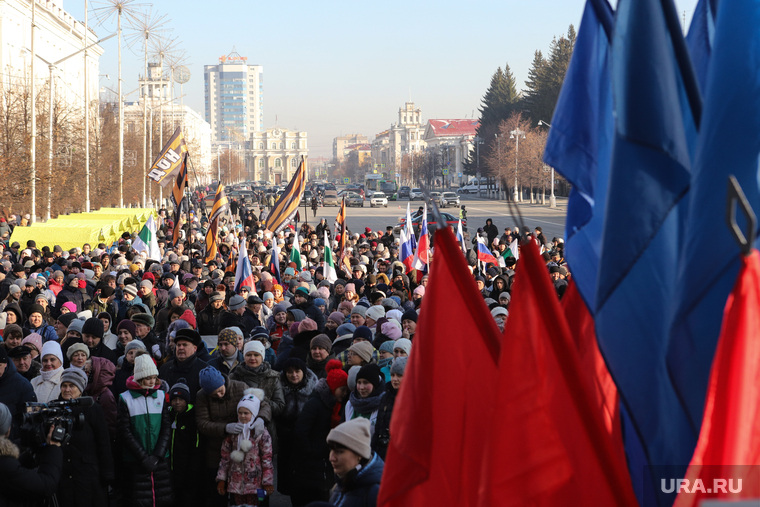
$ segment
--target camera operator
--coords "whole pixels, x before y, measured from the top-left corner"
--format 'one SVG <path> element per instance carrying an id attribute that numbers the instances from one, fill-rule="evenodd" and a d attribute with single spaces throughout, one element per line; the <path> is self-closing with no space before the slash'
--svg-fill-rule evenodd
<path id="1" fill-rule="evenodd" d="M 18 447 L 9 440 L 12 417 L 7 405 L 0 403 L 0 475 L 3 479 L 3 486 L 0 490 L 0 504 L 11 506 L 38 505 L 42 498 L 53 495 L 56 491 L 61 473 L 63 456 L 60 444 L 51 439 L 53 428 L 51 427 L 47 435 L 47 444 L 38 450 L 39 467 L 35 469 L 26 468 L 22 466 L 18 459 L 20 452 Z"/>

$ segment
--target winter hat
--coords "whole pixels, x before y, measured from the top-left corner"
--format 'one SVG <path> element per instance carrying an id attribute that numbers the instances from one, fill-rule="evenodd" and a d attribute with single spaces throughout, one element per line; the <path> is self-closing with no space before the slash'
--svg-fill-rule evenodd
<path id="1" fill-rule="evenodd" d="M 63 371 L 60 379 L 60 383 L 69 382 L 75 385 L 79 389 L 80 393 L 84 393 L 86 387 L 88 382 L 88 377 L 86 373 L 81 369 L 76 367 L 69 367 Z"/>
<path id="2" fill-rule="evenodd" d="M 225 328 L 219 332 L 217 342 L 219 344 L 225 343 L 229 343 L 236 346 L 238 337 L 236 332 L 229 328 Z"/>
<path id="3" fill-rule="evenodd" d="M 335 311 L 337 312 L 333 312 L 328 316 L 328 320 L 329 320 L 335 323 L 339 326 L 343 324 L 345 321 L 345 316 L 340 312 Z"/>
<path id="4" fill-rule="evenodd" d="M 179 341 L 186 341 L 191 343 L 196 347 L 201 347 L 202 341 L 200 334 L 196 331 L 192 329 L 187 328 L 185 329 L 180 329 L 176 332 L 175 337 L 175 343 Z"/>
<path id="5" fill-rule="evenodd" d="M 390 310 L 398 308 L 399 305 L 398 305 L 397 301 L 391 298 L 384 298 L 381 303 L 381 304 L 384 309 L 388 309 Z"/>
<path id="6" fill-rule="evenodd" d="M 144 378 L 152 376 L 158 376 L 158 371 L 154 362 L 148 353 L 136 357 L 135 360 L 133 377 L 136 382 Z"/>
<path id="7" fill-rule="evenodd" d="M 23 330 L 21 326 L 16 324 L 9 324 L 5 326 L 5 327 L 2 334 L 7 337 L 8 336 L 12 333 L 17 334 L 23 337 Z"/>
<path id="8" fill-rule="evenodd" d="M 246 389 L 245 393 L 237 405 L 237 409 L 244 408 L 248 409 L 252 415 L 252 420 L 258 416 L 260 409 L 261 400 L 253 393 L 254 389 Z"/>
<path id="9" fill-rule="evenodd" d="M 408 339 L 404 338 L 403 338 L 396 340 L 396 341 L 394 345 L 394 350 L 398 348 L 403 350 L 409 355 L 411 351 L 412 346 L 412 342 Z"/>
<path id="10" fill-rule="evenodd" d="M 407 365 L 408 359 L 407 357 L 400 357 L 393 360 L 390 369 L 390 374 L 396 374 L 402 376 L 405 374 L 405 369 Z"/>
<path id="11" fill-rule="evenodd" d="M 224 375 L 212 366 L 208 366 L 199 372 L 199 383 L 201 388 L 205 394 L 210 394 L 225 384 Z"/>
<path id="12" fill-rule="evenodd" d="M 88 318 L 84 323 L 82 327 L 82 334 L 89 334 L 97 337 L 102 340 L 104 332 L 104 327 L 102 321 L 96 318 Z"/>
<path id="13" fill-rule="evenodd" d="M 332 347 L 332 343 L 329 337 L 325 334 L 319 334 L 313 338 L 310 343 L 310 349 L 317 347 L 324 349 L 330 354 Z"/>
<path id="14" fill-rule="evenodd" d="M 62 365 L 63 363 L 63 356 L 61 348 L 59 343 L 54 341 L 47 341 L 42 345 L 42 349 L 40 355 L 41 360 L 48 355 L 53 355 L 58 358 Z"/>
<path id="15" fill-rule="evenodd" d="M 145 313 L 136 313 L 132 315 L 131 319 L 133 323 L 138 324 L 142 324 L 147 326 L 151 328 L 155 325 L 155 320 L 151 314 Z"/>
<path id="16" fill-rule="evenodd" d="M 389 340 L 384 342 L 383 342 L 378 349 L 378 352 L 385 352 L 393 354 L 395 340 Z"/>
<path id="17" fill-rule="evenodd" d="M 42 350 L 42 337 L 37 333 L 31 333 L 22 340 L 21 344 L 34 347 L 40 354 Z"/>
<path id="18" fill-rule="evenodd" d="M 188 404 L 190 401 L 190 391 L 188 386 L 186 383 L 186 379 L 180 378 L 177 383 L 172 386 L 169 392 L 169 397 L 170 401 L 178 397 L 184 399 Z"/>
<path id="19" fill-rule="evenodd" d="M 325 367 L 327 373 L 326 377 L 326 381 L 333 395 L 337 389 L 347 385 L 348 375 L 342 368 L 342 361 L 335 359 L 331 359 Z"/>
<path id="20" fill-rule="evenodd" d="M 129 284 L 124 287 L 123 291 L 125 294 L 129 294 L 136 298 L 137 294 L 137 287 L 131 284 Z"/>
<path id="21" fill-rule="evenodd" d="M 381 318 L 385 316 L 385 310 L 382 306 L 378 305 L 374 305 L 367 309 L 364 316 L 368 319 L 371 319 L 376 322 Z"/>
<path id="22" fill-rule="evenodd" d="M 266 349 L 263 343 L 257 340 L 251 340 L 246 343 L 244 347 L 244 356 L 250 352 L 254 352 L 259 354 L 263 358 L 265 355 Z"/>
<path id="23" fill-rule="evenodd" d="M 370 420 L 360 417 L 345 422 L 339 425 L 330 431 L 326 439 L 328 443 L 338 444 L 352 451 L 363 458 L 370 459 L 372 455 L 370 444 L 371 439 L 370 426 Z"/>
<path id="24" fill-rule="evenodd" d="M 172 286 L 172 287 L 168 292 L 168 298 L 171 299 L 177 298 L 182 296 L 183 294 L 182 290 L 178 287 L 176 286 Z"/>
<path id="25" fill-rule="evenodd" d="M 339 304 L 338 308 L 339 312 L 342 309 L 346 309 L 349 313 L 349 315 L 352 311 L 354 307 L 353 303 L 350 301 L 343 301 Z"/>
<path id="26" fill-rule="evenodd" d="M 407 310 L 402 316 L 402 324 L 404 320 L 410 320 L 415 322 L 416 323 L 418 319 L 418 315 L 416 311 L 414 310 Z"/>
<path id="27" fill-rule="evenodd" d="M 266 301 L 269 299 L 274 299 L 274 297 L 272 293 L 268 291 L 262 295 L 262 301 Z"/>
<path id="28" fill-rule="evenodd" d="M 351 310 L 351 314 L 357 314 L 363 317 L 365 317 L 367 310 L 364 306 L 358 305 Z"/>
<path id="29" fill-rule="evenodd" d="M 75 303 L 69 301 L 63 304 L 62 307 L 67 309 L 68 311 L 72 313 L 76 313 L 77 308 Z"/>
<path id="30" fill-rule="evenodd" d="M 9 286 L 9 293 L 12 294 L 17 294 L 21 292 L 21 288 L 17 285 L 13 284 Z"/>
<path id="31" fill-rule="evenodd" d="M 392 340 L 396 340 L 402 337 L 402 332 L 399 324 L 395 320 L 391 320 L 386 322 L 381 325 L 381 332 Z"/>
<path id="32" fill-rule="evenodd" d="M 142 341 L 138 339 L 135 339 L 131 341 L 125 346 L 125 354 L 134 349 L 143 350 L 143 351 L 147 351 L 147 349 L 145 345 Z"/>
<path id="33" fill-rule="evenodd" d="M 307 317 L 300 322 L 298 328 L 298 334 L 306 331 L 313 331 L 318 329 L 317 323 L 313 320 Z"/>
<path id="34" fill-rule="evenodd" d="M 352 336 L 357 328 L 352 324 L 348 322 L 339 326 L 336 331 L 336 336 L 340 337 L 345 336 Z"/>
<path id="35" fill-rule="evenodd" d="M 369 364 L 362 366 L 356 376 L 356 379 L 365 379 L 373 385 L 373 394 L 378 394 L 384 384 L 384 375 L 381 371 L 380 367 L 376 364 Z"/>
<path id="36" fill-rule="evenodd" d="M 8 432 L 11 426 L 12 420 L 12 416 L 8 407 L 4 404 L 0 402 L 0 436 L 5 436 Z"/>
<path id="37" fill-rule="evenodd" d="M 66 354 L 67 358 L 70 360 L 75 352 L 79 351 L 84 352 L 88 359 L 90 358 L 90 352 L 88 347 L 83 343 L 75 343 L 68 348 Z"/>
<path id="38" fill-rule="evenodd" d="M 325 300 L 320 297 L 314 299 L 314 305 L 318 307 L 321 306 L 326 306 L 326 304 Z"/>
<path id="39" fill-rule="evenodd" d="M 236 295 L 231 297 L 228 305 L 229 310 L 234 311 L 245 307 L 245 300 L 242 296 Z"/>
<path id="40" fill-rule="evenodd" d="M 144 287 L 148 289 L 148 290 L 152 290 L 153 288 L 153 283 L 148 279 L 143 279 L 140 283 L 140 287 Z"/>
<path id="41" fill-rule="evenodd" d="M 348 291 L 356 293 L 356 288 L 354 283 L 347 283 L 345 286 L 345 291 L 349 292 Z"/>
<path id="42" fill-rule="evenodd" d="M 330 296 L 330 291 L 328 287 L 319 287 L 317 290 L 319 297 L 325 300 L 328 300 Z"/>
<path id="43" fill-rule="evenodd" d="M 268 330 L 263 326 L 257 326 L 251 331 L 250 335 L 251 339 L 257 339 L 266 338 L 269 342 L 270 336 Z M 239 336 L 242 336 L 242 332 L 237 327 L 233 327 L 230 329 L 236 330 Z"/>
<path id="44" fill-rule="evenodd" d="M 386 317 L 390 320 L 390 319 L 394 320 L 400 324 L 402 322 L 403 318 L 403 312 L 397 309 L 392 309 L 394 310 L 391 310 L 386 313 Z"/>
<path id="45" fill-rule="evenodd" d="M 425 286 L 421 285 L 420 285 L 416 287 L 413 292 L 413 295 L 417 295 L 424 296 L 425 294 Z"/>
<path id="46" fill-rule="evenodd" d="M 134 322 L 125 318 L 124 320 L 120 321 L 117 327 L 117 335 L 120 330 L 124 329 L 128 331 L 131 335 L 134 340 L 136 336 L 136 328 Z"/>
<path id="47" fill-rule="evenodd" d="M 33 304 L 29 306 L 29 310 L 27 315 L 30 315 L 34 313 L 39 313 L 40 315 L 44 315 L 45 311 L 43 307 L 37 304 Z M 101 324 L 101 329 L 102 327 L 102 322 Z"/>
<path id="48" fill-rule="evenodd" d="M 371 362 L 374 349 L 373 345 L 368 341 L 361 341 L 351 345 L 348 350 L 358 355 L 361 359 L 367 363 Z"/>
<path id="49" fill-rule="evenodd" d="M 62 324 L 63 324 L 67 329 L 71 322 L 77 318 L 75 313 L 70 312 L 68 313 L 62 314 L 58 317 L 58 321 Z"/>
<path id="50" fill-rule="evenodd" d="M 367 326 L 360 326 L 355 329 L 353 335 L 353 339 L 357 339 L 357 338 L 368 341 L 371 341 L 373 337 L 372 332 Z"/>
<path id="51" fill-rule="evenodd" d="M 505 308 L 501 306 L 496 306 L 491 310 L 491 314 L 494 318 L 500 315 L 507 316 L 508 316 L 508 310 Z"/>
<path id="52" fill-rule="evenodd" d="M 192 311 L 188 309 L 184 311 L 180 317 L 181 320 L 183 320 L 189 324 L 192 328 L 193 329 L 197 329 L 197 323 L 196 318 Z"/>
<path id="53" fill-rule="evenodd" d="M 211 294 L 211 295 L 209 299 L 210 302 L 221 301 L 225 300 L 224 299 L 224 295 L 220 292 L 216 291 Z"/>

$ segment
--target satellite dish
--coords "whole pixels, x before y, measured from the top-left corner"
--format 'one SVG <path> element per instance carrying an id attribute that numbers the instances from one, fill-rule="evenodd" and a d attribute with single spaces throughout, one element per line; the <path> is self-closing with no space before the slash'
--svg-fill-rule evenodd
<path id="1" fill-rule="evenodd" d="M 184 84 L 188 82 L 190 78 L 191 74 L 188 68 L 184 65 L 180 65 L 175 69 L 174 74 L 174 81 L 180 84 Z"/>

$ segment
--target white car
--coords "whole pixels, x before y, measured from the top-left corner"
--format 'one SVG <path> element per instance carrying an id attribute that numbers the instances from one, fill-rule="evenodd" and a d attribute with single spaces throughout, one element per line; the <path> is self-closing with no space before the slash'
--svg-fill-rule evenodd
<path id="1" fill-rule="evenodd" d="M 383 192 L 376 192 L 371 195 L 370 202 L 371 207 L 380 206 L 388 207 L 388 200 L 386 196 Z"/>
<path id="2" fill-rule="evenodd" d="M 458 206 L 460 205 L 460 201 L 459 197 L 456 193 L 452 192 L 443 192 L 439 200 L 439 207 L 444 208 L 450 205 Z"/>
<path id="3" fill-rule="evenodd" d="M 410 201 L 418 199 L 420 200 L 424 199 L 423 191 L 419 188 L 414 188 L 410 190 L 409 199 Z"/>

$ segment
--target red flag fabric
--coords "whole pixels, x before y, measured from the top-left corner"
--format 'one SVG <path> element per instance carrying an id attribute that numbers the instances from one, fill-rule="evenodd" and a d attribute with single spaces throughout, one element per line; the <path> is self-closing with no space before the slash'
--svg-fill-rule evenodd
<path id="1" fill-rule="evenodd" d="M 725 307 L 721 332 L 711 371 L 703 419 L 699 439 L 685 478 L 685 488 L 681 488 L 675 503 L 676 507 L 697 506 L 703 499 L 712 498 L 732 501 L 760 497 L 760 483 L 757 466 L 760 464 L 760 356 L 760 254 L 755 249 L 749 256 L 744 257 L 740 274 Z"/>
<path id="2" fill-rule="evenodd" d="M 379 506 L 474 505 L 477 501 L 477 491 L 484 449 L 494 407 L 500 402 L 494 389 L 498 375 L 497 364 L 500 333 L 468 269 L 453 233 L 448 229 L 440 229 L 435 234 L 435 254 L 414 340 L 414 347 L 394 409 L 389 447 L 378 499 Z"/>
<path id="3" fill-rule="evenodd" d="M 596 400 L 592 370 L 585 370 L 547 270 L 536 245 L 532 241 L 522 247 L 499 366 L 499 403 L 493 416 L 492 429 L 480 491 L 480 506 L 499 505 L 567 505 L 569 500 L 574 505 L 637 505 L 624 460 L 616 451 L 605 429 L 604 416 Z"/>

